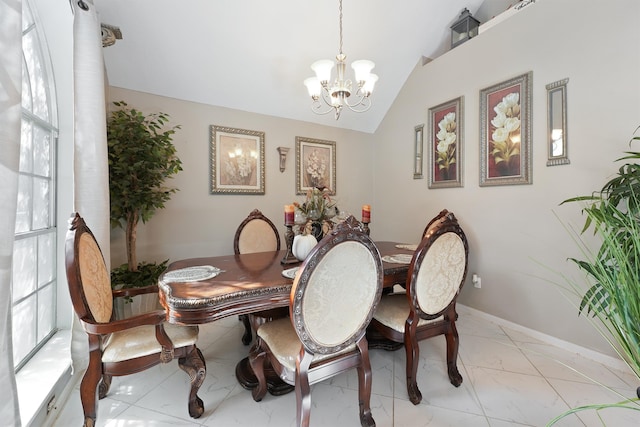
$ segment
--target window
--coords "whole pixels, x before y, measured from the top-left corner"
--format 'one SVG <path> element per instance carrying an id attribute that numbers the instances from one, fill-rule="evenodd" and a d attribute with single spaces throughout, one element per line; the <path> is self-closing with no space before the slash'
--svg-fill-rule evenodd
<path id="1" fill-rule="evenodd" d="M 12 293 L 13 355 L 16 372 L 20 369 L 31 357 L 56 331 L 56 220 L 55 216 L 56 184 L 55 177 L 57 134 L 57 116 L 55 106 L 54 86 L 51 77 L 51 66 L 47 48 L 29 2 L 23 0 L 22 31 L 23 54 L 22 79 L 22 126 L 20 150 L 19 181 L 13 262 Z"/>

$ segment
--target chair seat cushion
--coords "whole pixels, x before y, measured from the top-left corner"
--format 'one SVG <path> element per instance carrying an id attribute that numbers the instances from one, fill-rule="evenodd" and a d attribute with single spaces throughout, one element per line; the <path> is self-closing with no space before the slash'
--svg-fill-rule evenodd
<path id="1" fill-rule="evenodd" d="M 301 350 L 302 344 L 291 323 L 291 319 L 287 317 L 271 321 L 260 326 L 257 331 L 257 335 L 263 340 L 281 365 L 286 368 L 286 372 L 281 375 L 282 379 L 292 385 L 295 381 L 296 359 Z M 341 351 L 335 353 L 323 354 L 315 354 L 312 361 L 312 364 L 346 353 L 351 352 L 356 350 L 356 345 L 352 344 Z"/>
<path id="2" fill-rule="evenodd" d="M 386 295 L 381 298 L 373 317 L 375 319 L 382 324 L 401 333 L 404 333 L 405 323 L 410 313 L 409 303 L 406 294 L 393 294 L 389 295 Z M 443 316 L 437 317 L 439 318 L 429 320 L 419 319 L 418 323 L 418 327 L 443 320 Z"/>
<path id="3" fill-rule="evenodd" d="M 103 350 L 102 363 L 108 363 L 118 362 L 161 352 L 161 347 L 156 338 L 154 325 L 144 325 L 124 331 L 114 333 L 110 335 L 103 344 Z M 174 349 L 195 344 L 198 337 L 198 326 L 183 326 L 175 325 L 165 322 L 164 327 L 167 334 L 174 345 Z"/>

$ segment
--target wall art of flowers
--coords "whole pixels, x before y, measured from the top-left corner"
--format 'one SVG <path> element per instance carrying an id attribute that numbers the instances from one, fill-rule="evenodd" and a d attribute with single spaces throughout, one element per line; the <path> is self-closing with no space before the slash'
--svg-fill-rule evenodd
<path id="1" fill-rule="evenodd" d="M 331 189 L 331 194 L 335 194 L 336 176 L 336 143 L 333 141 L 328 141 L 310 138 L 296 137 L 296 194 L 306 194 L 308 190 L 316 188 L 326 188 Z"/>
<path id="2" fill-rule="evenodd" d="M 490 121 L 489 134 L 490 138 L 488 172 L 489 177 L 520 175 L 521 131 L 521 122 L 520 115 L 521 111 L 519 89 L 519 85 L 493 93 L 489 97 L 489 103 L 494 113 Z"/>
<path id="3" fill-rule="evenodd" d="M 307 147 L 307 152 L 304 156 L 304 161 L 305 179 L 304 186 L 307 187 L 322 188 L 328 186 L 329 162 L 329 149 L 311 147 Z"/>
<path id="4" fill-rule="evenodd" d="M 532 184 L 532 179 L 531 173 L 532 167 L 531 131 L 532 89 L 533 71 L 528 72 L 480 90 L 480 186 L 523 184 Z"/>
<path id="5" fill-rule="evenodd" d="M 226 137 L 221 137 L 221 144 L 222 150 L 220 182 L 223 185 L 234 185 L 255 186 L 257 182 L 256 172 L 257 170 L 258 154 L 255 140 L 249 139 Z"/>
<path id="6" fill-rule="evenodd" d="M 428 152 L 429 158 L 429 188 L 462 187 L 462 165 L 464 98 L 459 97 L 429 109 L 429 148 Z"/>
<path id="7" fill-rule="evenodd" d="M 435 181 L 456 180 L 456 172 L 457 128 L 456 115 L 455 111 L 448 111 L 456 109 L 453 107 L 439 113 L 445 115 L 438 122 L 438 127 L 435 140 L 435 159 L 436 167 L 434 171 L 435 177 Z M 437 118 L 439 114 L 436 114 L 436 120 Z"/>
<path id="8" fill-rule="evenodd" d="M 211 137 L 211 170 L 210 177 L 212 194 L 234 194 L 238 193 L 249 194 L 264 194 L 265 189 L 264 148 L 264 132 L 232 128 L 222 126 L 210 125 Z"/>

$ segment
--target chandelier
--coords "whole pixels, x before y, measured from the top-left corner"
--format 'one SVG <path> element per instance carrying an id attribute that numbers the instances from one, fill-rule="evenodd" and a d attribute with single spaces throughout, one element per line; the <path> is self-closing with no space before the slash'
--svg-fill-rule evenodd
<path id="1" fill-rule="evenodd" d="M 331 84 L 331 72 L 335 64 L 330 60 L 320 60 L 313 63 L 310 68 L 315 72 L 316 76 L 305 79 L 304 83 L 312 99 L 311 110 L 317 114 L 326 114 L 334 110 L 336 121 L 340 116 L 341 111 L 344 106 L 357 113 L 368 111 L 371 106 L 370 96 L 373 90 L 375 83 L 378 79 L 377 75 L 370 73 L 375 65 L 372 61 L 366 60 L 354 61 L 351 65 L 355 73 L 356 91 L 352 94 L 353 81 L 349 79 L 345 80 L 346 56 L 343 52 L 342 5 L 342 0 L 339 0 L 339 52 L 336 57 L 337 63 L 337 75 Z"/>

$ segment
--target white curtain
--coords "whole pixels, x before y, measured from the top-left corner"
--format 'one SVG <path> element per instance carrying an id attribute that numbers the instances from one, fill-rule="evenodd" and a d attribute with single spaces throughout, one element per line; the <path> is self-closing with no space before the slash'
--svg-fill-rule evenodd
<path id="1" fill-rule="evenodd" d="M 21 101 L 22 41 L 21 26 L 22 0 L 0 0 L 0 382 L 3 392 L 0 401 L 0 420 L 3 425 L 16 426 L 21 425 L 13 363 L 12 330 L 11 314 L 12 316 L 11 274 L 16 212 L 21 126 Z"/>
<path id="2" fill-rule="evenodd" d="M 73 0 L 72 4 L 74 11 L 74 51 L 73 55 L 74 67 L 74 209 L 83 217 L 95 236 L 101 248 L 109 269 L 110 263 L 110 234 L 109 213 L 108 162 L 106 130 L 105 89 L 105 77 L 100 23 L 92 0 L 77 1 Z M 85 368 L 88 362 L 87 338 L 74 315 L 71 350 L 74 371 Z"/>

